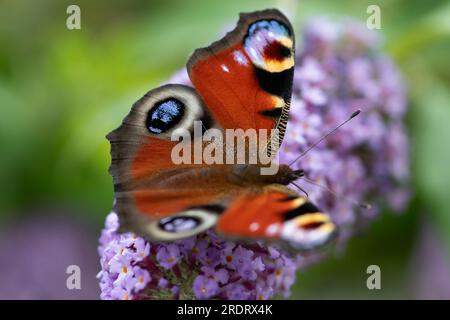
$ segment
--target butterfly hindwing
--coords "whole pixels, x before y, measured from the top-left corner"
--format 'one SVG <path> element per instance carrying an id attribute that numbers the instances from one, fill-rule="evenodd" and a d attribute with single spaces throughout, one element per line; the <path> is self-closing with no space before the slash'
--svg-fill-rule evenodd
<path id="1" fill-rule="evenodd" d="M 291 247 L 301 250 L 309 250 L 325 244 L 335 235 L 336 228 L 329 216 L 320 210 L 306 198 L 298 195 L 286 187 L 278 185 L 268 185 L 257 192 L 244 194 L 234 200 L 219 218 L 216 229 L 222 235 L 233 238 L 245 239 L 281 241 L 289 243 Z"/>

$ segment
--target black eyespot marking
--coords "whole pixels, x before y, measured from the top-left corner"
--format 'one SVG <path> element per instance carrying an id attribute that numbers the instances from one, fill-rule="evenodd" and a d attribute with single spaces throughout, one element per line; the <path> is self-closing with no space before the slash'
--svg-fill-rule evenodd
<path id="1" fill-rule="evenodd" d="M 282 98 L 288 102 L 291 98 L 293 77 L 294 73 L 294 69 L 293 67 L 280 72 L 269 72 L 260 68 L 255 68 L 255 72 L 260 86 L 264 91 Z"/>
<path id="2" fill-rule="evenodd" d="M 280 46 L 279 51 L 279 55 L 284 58 L 287 58 L 292 56 L 292 50 L 289 48 L 285 46 Z"/>
<path id="3" fill-rule="evenodd" d="M 269 60 L 273 60 L 282 61 L 287 58 L 289 58 L 292 54 L 291 49 L 283 45 L 281 42 L 277 41 L 273 41 L 269 43 L 268 43 L 264 49 L 264 57 Z"/>
<path id="4" fill-rule="evenodd" d="M 221 205 L 217 204 L 208 204 L 210 205 L 205 205 L 188 208 L 191 210 L 199 209 L 201 210 L 205 210 L 209 212 L 217 214 L 221 214 L 225 209 L 225 207 Z"/>
<path id="5" fill-rule="evenodd" d="M 160 134 L 165 132 L 175 126 L 182 118 L 184 114 L 185 109 L 185 105 L 177 99 L 173 98 L 169 98 L 158 102 L 155 105 L 148 113 L 146 121 L 146 125 L 151 134 Z"/>
<path id="6" fill-rule="evenodd" d="M 284 217 L 284 221 L 292 219 L 303 214 L 320 212 L 322 211 L 319 209 L 314 205 L 311 202 L 307 202 L 296 208 L 285 213 Z"/>
<path id="7" fill-rule="evenodd" d="M 273 109 L 264 110 L 259 113 L 262 115 L 271 118 L 280 118 L 280 117 L 282 113 L 282 108 L 271 108 Z"/>
<path id="8" fill-rule="evenodd" d="M 191 216 L 177 216 L 175 217 L 170 217 L 164 218 L 159 221 L 159 228 L 167 232 L 174 232 L 172 233 L 187 231 L 195 229 L 202 222 L 200 218 Z"/>
<path id="9" fill-rule="evenodd" d="M 298 197 L 296 196 L 288 196 L 285 198 L 283 198 L 278 201 L 281 202 L 289 202 L 293 200 L 298 199 Z"/>

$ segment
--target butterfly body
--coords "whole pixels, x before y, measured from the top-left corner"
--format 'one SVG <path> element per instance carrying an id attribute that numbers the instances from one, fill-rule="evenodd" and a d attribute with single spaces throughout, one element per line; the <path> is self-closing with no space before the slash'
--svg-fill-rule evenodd
<path id="1" fill-rule="evenodd" d="M 115 199 L 114 210 L 119 214 L 121 231 L 132 231 L 156 241 L 171 241 L 192 236 L 213 227 L 224 237 L 255 240 L 282 241 L 300 249 L 310 249 L 326 244 L 337 230 L 329 217 L 304 198 L 286 186 L 302 176 L 302 172 L 281 164 L 272 174 L 261 174 L 272 163 L 252 162 L 245 157 L 253 153 L 247 150 L 255 143 L 245 141 L 243 150 L 228 141 L 216 140 L 204 141 L 204 137 L 213 131 L 224 135 L 230 130 L 246 132 L 253 130 L 259 139 L 265 130 L 269 132 L 266 143 L 258 144 L 269 157 L 273 157 L 283 138 L 289 112 L 294 63 L 294 32 L 287 18 L 277 10 L 267 10 L 242 15 L 236 28 L 219 41 L 206 48 L 197 49 L 186 64 L 193 87 L 170 84 L 152 90 L 135 103 L 120 127 L 107 136 L 111 144 L 112 161 L 110 171 L 114 181 Z M 217 162 L 210 163 L 197 155 L 205 155 L 195 147 L 197 141 L 202 149 L 214 147 Z M 227 157 L 216 154 L 221 150 L 231 151 L 232 158 L 244 152 L 244 162 L 230 163 L 223 161 Z M 191 161 L 174 162 L 174 151 L 184 147 L 183 142 L 194 146 L 182 155 Z M 195 134 L 198 121 L 202 125 L 200 138 Z M 189 139 L 179 142 L 187 134 Z"/>

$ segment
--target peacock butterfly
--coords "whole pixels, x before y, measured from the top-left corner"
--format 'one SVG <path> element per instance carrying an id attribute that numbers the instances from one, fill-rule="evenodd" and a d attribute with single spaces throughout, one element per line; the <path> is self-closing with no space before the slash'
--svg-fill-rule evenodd
<path id="1" fill-rule="evenodd" d="M 268 154 L 272 157 L 277 151 L 276 146 L 282 141 L 288 120 L 295 60 L 295 41 L 293 28 L 287 18 L 279 10 L 271 9 L 241 15 L 236 27 L 223 38 L 207 47 L 195 50 L 187 63 L 187 70 L 194 88 L 177 84 L 170 84 L 151 90 L 135 103 L 119 128 L 109 133 L 107 137 L 111 144 L 112 163 L 109 170 L 113 178 L 115 195 L 114 211 L 119 214 L 121 231 L 131 231 L 155 241 L 173 241 L 194 235 L 213 227 L 222 236 L 237 239 L 280 241 L 298 249 L 311 249 L 323 245 L 331 239 L 337 229 L 329 217 L 307 199 L 286 186 L 299 178 L 303 173 L 282 164 L 274 175 L 262 175 L 260 169 L 265 166 L 260 163 L 231 164 L 227 163 L 189 163 L 175 164 L 172 160 L 172 151 L 178 142 L 171 137 L 180 130 L 192 131 L 195 122 L 201 121 L 204 135 L 210 130 L 276 130 L 277 134 L 271 136 L 266 146 Z"/>

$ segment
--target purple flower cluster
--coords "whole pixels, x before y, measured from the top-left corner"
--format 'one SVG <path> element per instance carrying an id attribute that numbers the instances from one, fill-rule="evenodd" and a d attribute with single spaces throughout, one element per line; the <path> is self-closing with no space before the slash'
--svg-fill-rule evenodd
<path id="1" fill-rule="evenodd" d="M 296 182 L 308 191 L 309 197 L 329 214 L 340 229 L 338 244 L 344 244 L 354 231 L 356 222 L 372 220 L 384 204 L 395 210 L 401 210 L 407 202 L 410 193 L 406 187 L 409 178 L 408 141 L 403 123 L 403 116 L 406 110 L 406 94 L 402 78 L 390 59 L 379 52 L 380 40 L 376 33 L 353 21 L 337 24 L 325 19 L 315 19 L 305 27 L 296 66 L 290 118 L 285 138 L 279 154 L 281 163 L 289 163 L 298 157 L 307 147 L 346 119 L 357 109 L 361 109 L 361 115 L 324 141 L 294 164 L 294 168 L 305 169 L 307 179 Z M 199 235 L 169 244 L 152 243 L 131 234 L 117 234 L 118 220 L 116 213 L 110 213 L 100 239 L 99 251 L 102 269 L 99 275 L 102 299 L 212 299 L 267 299 L 279 294 L 288 295 L 297 270 L 320 259 L 319 254 L 291 256 L 274 246 L 259 244 L 240 244 L 221 239 L 211 230 Z M 176 74 L 169 82 L 190 84 L 187 74 L 185 70 Z M 373 205 L 370 210 L 358 208 L 354 203 L 365 201 Z"/>
<path id="2" fill-rule="evenodd" d="M 201 299 L 217 298 L 222 299 L 267 299 L 276 294 L 289 295 L 289 290 L 294 281 L 298 262 L 279 251 L 275 246 L 264 246 L 260 244 L 242 245 L 220 239 L 211 229 L 203 234 L 168 244 L 150 243 L 130 233 L 120 234 L 116 232 L 118 225 L 118 216 L 114 213 L 110 213 L 107 218 L 105 228 L 102 232 L 99 249 L 102 269 L 99 274 L 102 299 L 190 299 L 194 298 Z"/>
<path id="3" fill-rule="evenodd" d="M 101 259 L 100 261 L 102 269 L 97 276 L 100 280 L 101 296 L 102 299 L 113 299 L 128 300 L 134 298 L 136 294 L 145 288 L 152 278 L 149 272 L 142 263 L 146 259 L 150 253 L 150 244 L 142 238 L 129 234 L 120 234 L 116 232 L 119 225 L 117 214 L 110 213 L 106 219 L 105 228 L 102 232 L 100 239 L 100 245 L 98 249 Z"/>
<path id="4" fill-rule="evenodd" d="M 371 220 L 384 205 L 398 211 L 405 206 L 410 194 L 406 187 L 409 179 L 408 141 L 403 123 L 403 118 L 407 106 L 405 86 L 400 74 L 390 59 L 379 52 L 381 40 L 376 32 L 368 30 L 365 25 L 351 20 L 338 24 L 322 18 L 317 18 L 306 26 L 294 78 L 294 89 L 289 122 L 285 140 L 280 151 L 280 163 L 290 163 L 295 159 L 312 143 L 344 121 L 358 108 L 362 111 L 360 115 L 309 152 L 293 165 L 306 171 L 307 180 L 299 180 L 299 184 L 307 190 L 311 199 L 332 216 L 333 220 L 342 229 L 348 226 L 352 229 L 356 220 Z M 372 204 L 371 210 L 359 210 L 355 203 L 368 202 Z M 335 196 L 326 189 L 334 190 Z M 326 187 L 317 187 L 315 183 Z M 341 232 L 342 237 L 347 233 Z"/>

